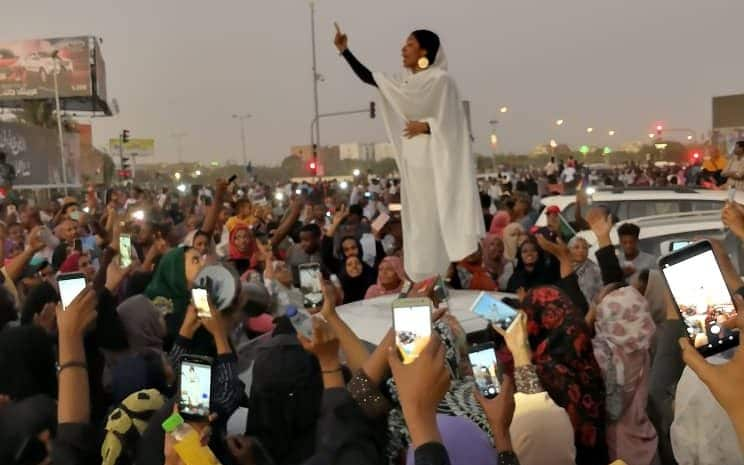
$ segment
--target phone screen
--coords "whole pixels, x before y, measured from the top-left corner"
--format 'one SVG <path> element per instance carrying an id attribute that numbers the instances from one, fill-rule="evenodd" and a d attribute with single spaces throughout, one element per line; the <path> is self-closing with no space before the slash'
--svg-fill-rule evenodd
<path id="1" fill-rule="evenodd" d="M 703 242 L 693 247 L 699 251 L 675 263 L 665 263 L 662 267 L 662 271 L 680 313 L 687 327 L 687 331 L 696 348 L 706 354 L 715 353 L 738 343 L 738 333 L 735 329 L 736 310 L 714 254 L 707 242 Z"/>
<path id="2" fill-rule="evenodd" d="M 63 310 L 66 310 L 67 308 L 77 295 L 85 289 L 86 285 L 86 281 L 84 277 L 76 274 L 76 276 L 65 279 L 64 275 L 59 277 L 58 283 L 61 301 L 63 306 Z"/>
<path id="3" fill-rule="evenodd" d="M 121 234 L 119 238 L 119 242 L 120 264 L 123 269 L 131 265 L 132 259 L 132 255 L 131 248 L 132 250 L 131 237 L 127 234 Z"/>
<path id="4" fill-rule="evenodd" d="M 192 417 L 205 417 L 209 416 L 211 388 L 211 365 L 205 363 L 186 359 L 181 361 L 180 370 L 180 387 L 179 412 L 183 415 Z"/>
<path id="5" fill-rule="evenodd" d="M 431 336 L 431 306 L 419 304 L 414 306 L 395 306 L 393 309 L 393 316 L 394 328 L 396 336 L 396 344 L 401 354 L 403 363 L 406 364 L 413 362 L 427 345 Z"/>
<path id="6" fill-rule="evenodd" d="M 380 213 L 378 216 L 371 225 L 372 230 L 375 231 L 381 231 L 389 221 L 390 220 L 390 216 L 388 214 L 384 213 Z"/>
<path id="7" fill-rule="evenodd" d="M 476 300 L 471 308 L 472 312 L 481 317 L 506 329 L 509 327 L 518 314 L 516 310 L 490 294 L 483 292 Z"/>
<path id="8" fill-rule="evenodd" d="M 299 266 L 300 282 L 300 288 L 304 297 L 305 307 L 310 308 L 318 307 L 323 301 L 322 276 L 319 264 L 310 264 L 310 265 Z"/>
<path id="9" fill-rule="evenodd" d="M 487 398 L 492 398 L 496 396 L 500 390 L 500 386 L 497 374 L 497 366 L 498 364 L 494 348 L 492 344 L 487 346 L 473 347 L 469 352 L 468 356 L 472 369 L 476 385 L 482 394 Z"/>
<path id="10" fill-rule="evenodd" d="M 194 288 L 192 291 L 192 299 L 195 306 L 197 310 L 197 316 L 200 318 L 211 318 L 211 311 L 209 306 L 207 290 L 205 289 Z"/>

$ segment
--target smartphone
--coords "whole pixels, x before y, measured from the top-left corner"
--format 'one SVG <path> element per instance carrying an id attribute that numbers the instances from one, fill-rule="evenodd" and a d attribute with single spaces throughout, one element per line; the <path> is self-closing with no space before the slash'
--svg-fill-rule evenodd
<path id="1" fill-rule="evenodd" d="M 401 212 L 402 208 L 401 204 L 397 203 L 391 203 L 388 208 L 391 213 L 394 212 Z"/>
<path id="2" fill-rule="evenodd" d="M 496 397 L 500 390 L 500 385 L 498 377 L 498 363 L 493 342 L 488 343 L 471 346 L 468 353 L 468 357 L 472 370 L 476 385 L 483 396 L 489 399 Z"/>
<path id="3" fill-rule="evenodd" d="M 304 264 L 299 266 L 300 284 L 300 289 L 303 295 L 305 308 L 316 308 L 321 306 L 323 302 L 322 277 L 320 264 L 316 263 Z"/>
<path id="4" fill-rule="evenodd" d="M 396 345 L 404 364 L 412 363 L 420 354 L 429 342 L 432 329 L 431 317 L 433 305 L 431 300 L 427 298 L 417 298 L 413 299 L 399 299 L 393 302 L 393 323 Z"/>
<path id="5" fill-rule="evenodd" d="M 736 309 L 711 245 L 708 241 L 701 241 L 662 257 L 659 262 L 660 269 L 670 290 L 677 308 L 687 328 L 688 335 L 696 349 L 704 356 L 709 356 L 739 345 L 739 335 L 736 326 Z"/>
<path id="6" fill-rule="evenodd" d="M 211 317 L 211 311 L 208 300 L 208 294 L 206 289 L 194 288 L 192 290 L 192 299 L 193 303 L 196 308 L 197 312 L 197 316 L 202 319 Z"/>
<path id="7" fill-rule="evenodd" d="M 497 324 L 504 329 L 508 329 L 519 313 L 513 308 L 490 294 L 485 292 L 481 292 L 472 305 L 470 311 L 492 323 Z"/>
<path id="8" fill-rule="evenodd" d="M 390 216 L 384 212 L 379 214 L 377 218 L 372 222 L 371 227 L 373 231 L 381 231 L 390 220 Z"/>
<path id="9" fill-rule="evenodd" d="M 233 175 L 229 177 L 227 181 L 228 183 L 228 185 L 232 183 L 237 179 L 237 175 L 235 174 L 233 174 Z"/>
<path id="10" fill-rule="evenodd" d="M 208 417 L 210 412 L 210 408 L 212 377 L 212 362 L 210 358 L 189 355 L 185 355 L 180 359 L 179 376 L 179 401 L 178 406 L 180 415 L 187 420 L 197 420 L 205 421 Z"/>
<path id="11" fill-rule="evenodd" d="M 438 278 L 436 283 L 433 289 L 435 298 L 440 302 L 448 301 L 449 296 L 449 292 L 446 285 L 444 278 L 440 275 Z"/>
<path id="12" fill-rule="evenodd" d="M 82 248 L 82 242 L 79 238 L 74 240 L 74 243 L 73 247 L 75 251 L 82 253 L 83 249 Z"/>
<path id="13" fill-rule="evenodd" d="M 86 281 L 85 276 L 81 273 L 65 273 L 67 274 L 62 274 L 57 277 L 58 286 L 63 309 L 66 310 L 67 308 L 77 295 L 85 289 L 86 285 Z"/>
<path id="14" fill-rule="evenodd" d="M 120 234 L 119 241 L 119 254 L 120 266 L 123 268 L 129 267 L 132 262 L 132 249 L 131 236 L 128 234 Z"/>

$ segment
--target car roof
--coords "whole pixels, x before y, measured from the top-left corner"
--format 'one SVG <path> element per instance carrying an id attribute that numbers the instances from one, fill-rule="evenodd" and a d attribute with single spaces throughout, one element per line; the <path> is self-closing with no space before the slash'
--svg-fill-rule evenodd
<path id="1" fill-rule="evenodd" d="M 337 313 L 356 334 L 359 338 L 372 344 L 377 345 L 384 337 L 392 325 L 392 302 L 398 298 L 397 294 L 351 303 L 337 307 Z M 449 313 L 455 317 L 467 334 L 481 331 L 487 327 L 487 321 L 469 311 L 476 298 L 480 295 L 480 291 L 449 290 Z M 488 293 L 499 299 L 506 297 L 515 298 L 514 294 L 492 292 Z"/>

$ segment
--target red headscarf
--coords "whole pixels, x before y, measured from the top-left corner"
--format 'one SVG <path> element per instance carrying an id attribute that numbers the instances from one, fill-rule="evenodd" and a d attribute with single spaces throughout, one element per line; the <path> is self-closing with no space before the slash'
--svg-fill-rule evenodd
<path id="1" fill-rule="evenodd" d="M 67 273 L 76 272 L 80 271 L 79 262 L 81 254 L 77 251 L 70 254 L 61 265 L 59 269 L 59 273 Z"/>
<path id="2" fill-rule="evenodd" d="M 256 249 L 255 239 L 251 230 L 246 224 L 239 223 L 230 231 L 229 238 L 229 259 L 252 259 Z M 239 231 L 246 231 L 249 236 L 249 246 L 247 251 L 243 252 L 239 250 L 235 242 L 236 237 Z"/>
<path id="3" fill-rule="evenodd" d="M 508 212 L 504 211 L 499 211 L 494 216 L 490 225 L 489 234 L 492 234 L 499 238 L 502 238 L 504 228 L 511 222 L 511 218 Z"/>

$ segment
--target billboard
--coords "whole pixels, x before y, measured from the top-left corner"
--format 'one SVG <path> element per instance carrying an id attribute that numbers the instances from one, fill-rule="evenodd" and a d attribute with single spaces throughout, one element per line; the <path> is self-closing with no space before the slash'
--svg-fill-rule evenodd
<path id="1" fill-rule="evenodd" d="M 126 157 L 136 156 L 137 157 L 145 157 L 143 156 L 152 157 L 154 154 L 154 139 L 131 139 L 126 143 L 124 144 L 123 151 L 123 155 Z M 120 139 L 110 139 L 109 144 L 109 152 L 111 156 L 118 156 L 121 154 L 120 149 Z"/>
<path id="2" fill-rule="evenodd" d="M 37 188 L 56 187 L 63 185 L 61 165 L 58 143 L 58 132 L 54 129 L 49 129 L 37 126 L 30 126 L 13 123 L 0 123 L 0 150 L 6 153 L 7 161 L 15 167 L 16 173 L 15 187 Z M 66 160 L 67 182 L 68 186 L 80 186 L 80 135 L 76 133 L 64 133 L 64 149 Z"/>
<path id="3" fill-rule="evenodd" d="M 56 69 L 55 60 L 59 63 L 58 85 L 60 98 L 79 97 L 89 97 L 93 95 L 91 72 L 90 38 L 86 36 L 81 37 L 40 39 L 10 42 L 0 42 L 0 101 L 28 99 L 46 99 L 54 97 L 54 88 L 53 75 Z M 57 61 L 52 55 L 57 52 Z"/>

